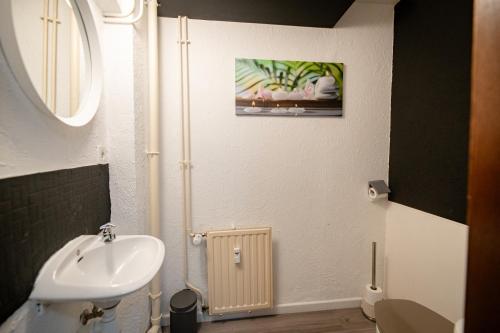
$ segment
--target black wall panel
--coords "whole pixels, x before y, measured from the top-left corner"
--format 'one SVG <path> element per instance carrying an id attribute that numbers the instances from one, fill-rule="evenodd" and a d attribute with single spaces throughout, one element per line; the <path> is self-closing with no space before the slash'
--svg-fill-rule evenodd
<path id="1" fill-rule="evenodd" d="M 324 27 L 329 28 L 333 27 L 355 0 L 317 0 L 309 3 L 301 0 L 209 0 L 160 0 L 159 15 L 166 17 L 188 16 L 193 19 L 261 23 L 286 25 L 320 27 Z"/>
<path id="2" fill-rule="evenodd" d="M 395 8 L 394 47 L 391 124 L 390 167 L 389 175 L 391 191 L 390 200 L 405 205 L 456 221 L 465 223 L 466 207 L 469 117 L 470 113 L 470 81 L 472 18 L 472 1 L 402 0 Z"/>
<path id="3" fill-rule="evenodd" d="M 110 215 L 109 171 L 107 165 L 96 165 L 72 169 L 55 171 L 0 180 L 0 323 L 4 322 L 9 316 L 27 300 L 39 270 L 48 258 L 68 241 L 82 234 L 97 234 L 99 226 L 109 221 Z"/>

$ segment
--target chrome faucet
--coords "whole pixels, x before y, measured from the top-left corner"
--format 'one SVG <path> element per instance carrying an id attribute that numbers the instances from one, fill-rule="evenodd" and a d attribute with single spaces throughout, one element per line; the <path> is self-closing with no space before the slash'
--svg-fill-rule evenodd
<path id="1" fill-rule="evenodd" d="M 104 242 L 111 242 L 116 238 L 116 234 L 113 231 L 113 230 L 117 226 L 111 223 L 107 223 L 99 227 L 102 233 L 102 238 Z"/>

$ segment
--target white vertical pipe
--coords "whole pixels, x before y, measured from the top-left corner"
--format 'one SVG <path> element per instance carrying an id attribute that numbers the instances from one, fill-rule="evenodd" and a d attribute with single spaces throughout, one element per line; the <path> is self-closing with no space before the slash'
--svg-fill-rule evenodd
<path id="1" fill-rule="evenodd" d="M 76 19 L 72 12 L 70 15 L 70 111 L 69 116 L 74 116 L 77 112 L 79 107 L 80 93 L 80 42 L 81 44 L 80 38 L 79 31 Z"/>
<path id="2" fill-rule="evenodd" d="M 49 10 L 49 0 L 44 0 L 44 6 L 42 19 L 43 23 L 43 40 L 42 63 L 42 98 L 45 103 L 47 103 L 48 97 L 48 35 L 49 31 L 48 30 L 49 26 L 48 22 Z"/>
<path id="3" fill-rule="evenodd" d="M 149 128 L 148 149 L 147 153 L 149 158 L 149 215 L 150 232 L 152 236 L 160 237 L 159 178 L 160 165 L 159 160 L 159 133 L 160 129 L 159 100 L 159 78 L 158 45 L 157 0 L 150 0 L 148 4 L 148 70 L 149 92 Z M 151 328 L 147 331 L 150 333 L 157 332 L 161 332 L 161 318 L 162 318 L 160 301 L 161 287 L 160 273 L 157 273 L 150 284 L 151 312 Z M 141 0 L 141 7 L 143 5 Z"/>
<path id="4" fill-rule="evenodd" d="M 184 235 L 184 279 L 186 287 L 197 293 L 200 299 L 203 308 L 206 304 L 201 290 L 193 285 L 189 280 L 188 240 L 192 232 L 192 220 L 191 167 L 190 114 L 189 91 L 189 72 L 188 49 L 189 42 L 188 35 L 188 18 L 179 16 L 178 19 L 178 38 L 180 62 L 180 69 L 181 87 L 180 91 L 181 105 L 182 137 L 182 158 L 181 163 L 183 183 L 183 218 L 185 234 Z"/>
<path id="5" fill-rule="evenodd" d="M 136 5 L 137 0 L 133 0 L 132 5 L 129 10 L 128 12 L 114 13 L 110 13 L 104 12 L 103 15 L 106 18 L 125 18 L 132 15 L 135 11 L 136 7 L 137 3 Z M 143 0 L 139 0 L 141 1 Z"/>
<path id="6" fill-rule="evenodd" d="M 57 66 L 58 44 L 58 27 L 59 21 L 58 17 L 59 9 L 59 0 L 54 0 L 53 7 L 53 13 L 52 22 L 53 26 L 52 35 L 52 55 L 51 74 L 52 78 L 51 85 L 51 111 L 56 114 L 57 98 Z"/>
<path id="7" fill-rule="evenodd" d="M 181 159 L 180 164 L 182 172 L 183 200 L 183 228 L 185 233 L 183 239 L 183 256 L 185 260 L 184 265 L 184 274 L 183 274 L 185 282 L 187 281 L 188 271 L 188 248 L 186 231 L 187 229 L 187 220 L 186 197 L 186 164 L 185 139 L 184 126 L 185 119 L 184 112 L 185 114 L 184 97 L 184 73 L 183 50 L 183 28 L 182 17 L 178 16 L 178 44 L 180 67 L 179 65 L 180 75 L 180 103 L 181 135 Z"/>
<path id="8" fill-rule="evenodd" d="M 139 1 L 134 1 L 134 6 L 133 10 L 131 14 L 125 17 L 113 16 L 109 16 L 105 14 L 104 17 L 103 22 L 105 23 L 116 24 L 133 24 L 137 22 L 142 18 L 144 11 L 144 0 L 137 0 Z M 136 15 L 132 15 L 136 12 L 136 6 L 138 12 Z"/>
<path id="9" fill-rule="evenodd" d="M 182 117 L 183 149 L 184 159 L 185 164 L 183 169 L 185 173 L 184 182 L 185 197 L 184 204 L 184 212 L 185 216 L 187 237 L 192 233 L 192 212 L 191 177 L 191 167 L 190 116 L 189 84 L 189 73 L 188 50 L 189 39 L 188 38 L 188 17 L 181 17 L 181 58 L 182 80 L 182 104 L 183 108 Z"/>

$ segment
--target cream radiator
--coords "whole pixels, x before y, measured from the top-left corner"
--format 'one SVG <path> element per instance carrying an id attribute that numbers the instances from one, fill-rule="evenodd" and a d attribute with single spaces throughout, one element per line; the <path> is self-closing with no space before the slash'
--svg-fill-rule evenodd
<path id="1" fill-rule="evenodd" d="M 273 304 L 272 265 L 272 239 L 271 228 L 255 228 L 220 231 L 212 231 L 207 233 L 208 278 L 209 304 L 209 314 L 212 315 L 271 308 Z"/>

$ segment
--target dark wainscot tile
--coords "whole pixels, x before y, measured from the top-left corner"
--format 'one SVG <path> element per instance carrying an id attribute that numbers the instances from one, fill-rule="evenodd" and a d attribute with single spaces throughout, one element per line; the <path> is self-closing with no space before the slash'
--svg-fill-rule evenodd
<path id="1" fill-rule="evenodd" d="M 81 234 L 97 234 L 99 226 L 109 221 L 111 210 L 109 187 L 109 165 L 94 165 L 83 167 L 29 175 L 5 179 L 0 179 L 0 251 L 1 255 L 0 266 L 0 323 L 4 322 L 10 315 L 26 301 L 31 291 L 38 272 L 47 259 L 67 242 Z"/>

